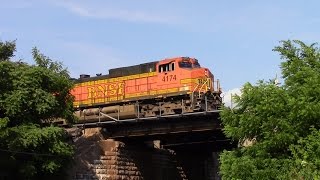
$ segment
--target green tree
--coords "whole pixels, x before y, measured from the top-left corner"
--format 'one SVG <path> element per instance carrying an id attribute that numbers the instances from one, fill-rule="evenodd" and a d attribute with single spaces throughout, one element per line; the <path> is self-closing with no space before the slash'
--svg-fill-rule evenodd
<path id="1" fill-rule="evenodd" d="M 320 52 L 316 44 L 307 45 L 300 41 L 289 41 L 282 41 L 281 46 L 275 47 L 274 51 L 279 52 L 283 61 L 281 64 L 282 75 L 284 82 L 281 86 L 274 84 L 274 81 L 260 81 L 255 85 L 247 83 L 242 87 L 242 96 L 235 96 L 236 107 L 232 109 L 226 107 L 222 108 L 221 117 L 224 127 L 224 131 L 226 135 L 234 140 L 239 142 L 239 147 L 231 151 L 224 151 L 220 157 L 221 164 L 220 171 L 223 179 L 309 179 L 320 178 L 319 174 L 320 164 L 320 145 L 319 141 L 320 133 L 319 129 L 320 125 Z M 244 142 L 250 142 L 250 146 L 244 146 Z"/>
<path id="2" fill-rule="evenodd" d="M 28 179 L 32 179 L 55 176 L 62 172 L 64 166 L 68 164 L 73 154 L 73 147 L 66 142 L 66 132 L 61 128 L 53 126 L 51 122 L 55 119 L 60 118 L 66 119 L 69 123 L 73 121 L 72 97 L 69 92 L 72 87 L 67 70 L 59 63 L 53 61 L 39 52 L 35 47 L 32 52 L 36 65 L 29 65 L 20 61 L 16 62 L 9 59 L 13 57 L 15 50 L 15 42 L 10 42 L 0 43 L 0 136 L 0 171 L 11 178 Z"/>
<path id="3" fill-rule="evenodd" d="M 11 41 L 1 42 L 0 40 L 0 61 L 6 61 L 10 59 L 10 58 L 14 56 L 14 52 L 16 51 L 16 46 L 15 41 Z"/>

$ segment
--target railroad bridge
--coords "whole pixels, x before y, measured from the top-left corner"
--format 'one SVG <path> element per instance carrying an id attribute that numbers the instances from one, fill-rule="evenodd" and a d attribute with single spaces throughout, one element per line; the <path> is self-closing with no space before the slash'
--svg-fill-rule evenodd
<path id="1" fill-rule="evenodd" d="M 147 180 L 207 180 L 220 179 L 218 173 L 218 159 L 219 153 L 224 149 L 230 149 L 236 145 L 224 136 L 222 132 L 219 116 L 219 110 L 214 111 L 198 112 L 175 115 L 160 116 L 148 118 L 140 118 L 120 120 L 110 117 L 110 121 L 103 121 L 81 124 L 76 124 L 74 129 L 68 131 L 75 136 L 73 140 L 76 146 L 76 153 L 75 164 L 70 174 L 72 179 L 77 180 L 106 179 L 114 180 L 118 179 Z M 79 136 L 79 130 L 81 130 L 81 135 Z"/>

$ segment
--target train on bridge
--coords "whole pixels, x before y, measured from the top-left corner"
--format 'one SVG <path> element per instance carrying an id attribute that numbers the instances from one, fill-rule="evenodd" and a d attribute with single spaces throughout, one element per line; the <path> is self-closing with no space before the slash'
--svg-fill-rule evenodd
<path id="1" fill-rule="evenodd" d="M 92 78 L 88 75 L 82 74 L 79 79 L 75 79 L 75 86 L 70 93 L 75 97 L 74 105 L 75 115 L 79 118 L 78 123 L 113 121 L 134 118 L 144 118 L 184 114 L 197 112 L 217 110 L 220 106 L 222 102 L 220 85 L 208 68 L 201 67 L 197 59 L 188 57 L 177 57 L 125 67 L 110 69 L 107 75 L 98 74 Z"/>

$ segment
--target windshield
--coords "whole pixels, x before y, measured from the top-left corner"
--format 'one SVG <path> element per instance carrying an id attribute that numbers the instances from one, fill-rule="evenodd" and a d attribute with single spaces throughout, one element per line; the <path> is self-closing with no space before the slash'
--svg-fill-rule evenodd
<path id="1" fill-rule="evenodd" d="M 192 68 L 192 63 L 189 61 L 182 61 L 180 62 L 179 63 L 179 67 L 182 68 Z"/>
<path id="2" fill-rule="evenodd" d="M 200 65 L 196 59 L 195 62 L 193 64 L 193 68 L 200 68 Z"/>

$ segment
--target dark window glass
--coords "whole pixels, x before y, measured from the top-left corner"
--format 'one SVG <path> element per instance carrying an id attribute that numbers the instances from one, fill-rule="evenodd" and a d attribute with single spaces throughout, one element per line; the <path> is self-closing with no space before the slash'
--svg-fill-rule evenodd
<path id="1" fill-rule="evenodd" d="M 179 67 L 182 68 L 192 68 L 192 65 L 190 61 L 182 61 L 180 62 L 179 63 Z"/>
<path id="2" fill-rule="evenodd" d="M 167 63 L 169 64 L 164 64 L 159 66 L 159 73 L 164 72 L 170 71 L 174 71 L 174 63 Z"/>
<path id="3" fill-rule="evenodd" d="M 200 68 L 201 67 L 197 60 L 196 60 L 193 65 L 194 68 Z"/>

